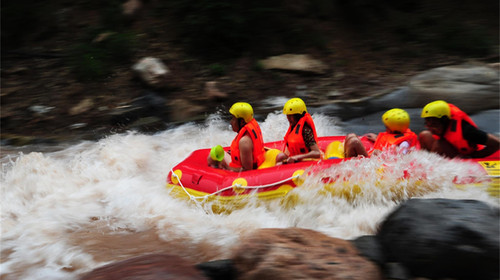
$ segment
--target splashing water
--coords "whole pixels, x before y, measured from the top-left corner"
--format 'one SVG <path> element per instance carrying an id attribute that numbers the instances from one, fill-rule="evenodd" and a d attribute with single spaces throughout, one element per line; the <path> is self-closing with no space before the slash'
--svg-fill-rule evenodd
<path id="1" fill-rule="evenodd" d="M 243 208 L 221 215 L 214 214 L 191 203 L 173 198 L 165 187 L 165 179 L 169 170 L 194 150 L 220 144 L 227 147 L 235 135 L 219 115 L 211 115 L 203 125 L 190 123 L 153 135 L 132 133 L 110 136 L 97 142 L 83 142 L 55 152 L 7 154 L 2 157 L 1 188 L 1 257 L 0 273 L 3 279 L 76 279 L 82 274 L 104 264 L 148 253 L 165 253 L 176 254 L 196 262 L 227 258 L 241 236 L 259 228 L 275 228 L 298 227 L 316 230 L 333 237 L 348 239 L 375 233 L 379 222 L 402 201 L 414 197 L 431 198 L 476 199 L 498 206 L 498 200 L 489 197 L 482 186 L 456 188 L 453 183 L 454 179 L 474 174 L 477 167 L 466 163 L 447 160 L 425 152 L 417 152 L 400 156 L 382 156 L 343 162 L 306 178 L 302 186 L 291 191 L 287 197 L 267 203 L 250 203 Z M 261 124 L 265 142 L 281 140 L 289 125 L 282 114 L 271 113 Z M 313 115 L 319 136 L 344 134 L 333 118 L 320 115 Z"/>

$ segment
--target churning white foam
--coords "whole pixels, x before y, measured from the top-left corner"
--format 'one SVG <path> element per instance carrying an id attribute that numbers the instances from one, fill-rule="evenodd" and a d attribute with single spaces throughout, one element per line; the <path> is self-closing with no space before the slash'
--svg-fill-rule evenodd
<path id="1" fill-rule="evenodd" d="M 453 184 L 454 178 L 474 173 L 474 167 L 468 164 L 448 161 L 429 153 L 421 152 L 389 158 L 376 157 L 343 163 L 306 178 L 302 187 L 293 190 L 287 198 L 265 204 L 253 203 L 225 214 L 212 214 L 208 208 L 173 198 L 165 187 L 166 176 L 170 169 L 195 149 L 207 148 L 217 144 L 228 146 L 235 134 L 219 115 L 211 115 L 204 124 L 189 123 L 152 135 L 129 133 L 111 136 L 96 142 L 83 142 L 56 152 L 45 153 L 35 152 L 6 156 L 2 159 L 1 188 L 1 261 L 0 272 L 5 279 L 75 279 L 83 273 L 105 263 L 157 250 L 181 254 L 199 261 L 227 257 L 242 235 L 260 228 L 302 227 L 320 231 L 331 236 L 348 239 L 367 234 L 374 234 L 379 222 L 402 201 L 414 197 L 436 197 L 477 199 L 498 206 L 498 201 L 492 198 L 479 186 L 457 189 Z M 281 140 L 288 127 L 288 123 L 281 113 L 270 113 L 261 124 L 265 142 Z M 338 120 L 322 115 L 313 115 L 320 136 L 345 134 L 336 124 Z M 141 236 L 141 243 L 117 244 L 114 253 L 104 245 L 114 240 L 127 240 L 131 242 Z M 325 186 L 324 181 L 336 177 L 336 182 Z M 406 172 L 413 172 L 409 179 L 400 179 Z M 140 234 L 153 231 L 152 238 Z"/>

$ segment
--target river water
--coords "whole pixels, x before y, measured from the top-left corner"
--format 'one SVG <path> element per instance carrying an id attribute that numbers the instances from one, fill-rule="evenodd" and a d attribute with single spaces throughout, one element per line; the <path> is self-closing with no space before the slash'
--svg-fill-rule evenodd
<path id="1" fill-rule="evenodd" d="M 225 214 L 214 214 L 208 208 L 174 198 L 165 186 L 167 172 L 194 150 L 220 144 L 226 147 L 235 136 L 226 121 L 218 115 L 211 115 L 204 124 L 189 123 L 152 135 L 133 133 L 113 135 L 96 142 L 84 142 L 63 146 L 53 151 L 39 147 L 27 147 L 21 151 L 3 146 L 1 161 L 1 258 L 0 271 L 2 279 L 76 279 L 84 273 L 105 264 L 148 253 L 171 253 L 196 262 L 228 258 L 241 237 L 257 229 L 297 227 L 312 229 L 336 238 L 351 239 L 376 232 L 378 224 L 403 201 L 412 197 L 427 198 L 476 199 L 499 207 L 499 200 L 488 196 L 485 183 L 460 189 L 454 186 L 453 179 L 479 174 L 476 166 L 468 163 L 445 160 L 435 155 L 419 151 L 408 155 L 384 159 L 392 171 L 380 176 L 381 157 L 346 162 L 323 172 L 329 175 L 349 176 L 349 183 L 338 187 L 353 195 L 340 195 L 334 191 L 325 189 L 315 176 L 308 177 L 300 188 L 294 189 L 286 199 L 263 204 L 253 203 Z M 281 140 L 286 131 L 288 124 L 283 114 L 271 113 L 260 121 L 265 141 Z M 313 115 L 319 136 L 346 134 L 348 124 L 332 117 L 317 113 Z M 397 180 L 405 169 L 417 166 L 425 179 Z M 349 192 L 357 188 L 357 193 Z"/>

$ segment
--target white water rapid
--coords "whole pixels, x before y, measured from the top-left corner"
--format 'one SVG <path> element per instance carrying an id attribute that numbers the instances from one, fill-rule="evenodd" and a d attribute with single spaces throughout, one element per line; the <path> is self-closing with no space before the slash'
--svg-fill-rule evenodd
<path id="1" fill-rule="evenodd" d="M 132 133 L 111 136 L 96 142 L 83 142 L 55 152 L 33 152 L 16 153 L 3 151 L 1 161 L 1 251 L 0 278 L 7 279 L 76 279 L 84 273 L 105 264 L 149 253 L 167 253 L 179 255 L 196 262 L 228 258 L 242 235 L 260 228 L 275 228 L 298 227 L 312 229 L 336 238 L 351 239 L 376 232 L 378 225 L 386 215 L 403 201 L 412 197 L 427 198 L 476 199 L 499 207 L 498 199 L 488 196 L 484 186 L 472 186 L 461 189 L 455 187 L 452 182 L 455 177 L 474 175 L 476 167 L 466 163 L 445 160 L 433 154 L 418 152 L 409 155 L 384 159 L 391 169 L 380 178 L 380 157 L 346 162 L 323 172 L 329 176 L 349 176 L 349 185 L 339 185 L 329 189 L 322 187 L 318 177 L 307 178 L 302 186 L 292 191 L 290 198 L 266 204 L 251 204 L 241 209 L 236 209 L 229 214 L 214 214 L 193 204 L 172 197 L 166 187 L 166 176 L 170 169 L 194 150 L 220 144 L 227 147 L 235 136 L 227 122 L 212 114 L 204 124 L 190 123 L 152 135 Z M 273 113 L 260 122 L 265 142 L 281 140 L 286 131 L 288 124 L 283 114 Z M 344 135 L 337 119 L 318 114 L 313 114 L 319 136 Z M 411 166 L 417 166 L 426 179 L 397 181 L 402 172 Z M 354 188 L 358 191 L 349 197 L 336 194 L 335 188 Z"/>

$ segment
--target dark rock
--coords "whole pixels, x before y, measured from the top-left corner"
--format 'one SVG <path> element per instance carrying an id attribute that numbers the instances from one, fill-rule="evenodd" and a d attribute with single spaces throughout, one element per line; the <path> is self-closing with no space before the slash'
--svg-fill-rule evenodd
<path id="1" fill-rule="evenodd" d="M 403 280 L 410 279 L 410 274 L 406 268 L 402 265 L 399 263 L 387 263 L 384 265 L 385 277 L 388 279 L 399 279 Z"/>
<path id="2" fill-rule="evenodd" d="M 167 120 L 167 113 L 168 109 L 166 106 L 166 100 L 161 96 L 153 92 L 147 92 L 146 94 L 140 97 L 135 99 L 129 104 L 125 104 L 115 109 L 110 113 L 111 117 L 111 121 L 113 125 L 127 125 L 141 118 L 152 117 L 157 117 L 164 120 Z"/>
<path id="3" fill-rule="evenodd" d="M 498 108 L 500 93 L 500 88 L 499 71 L 486 65 L 464 64 L 436 68 L 429 70 L 411 78 L 409 83 L 410 93 L 418 101 L 414 104 L 423 106 L 432 100 L 439 100 L 441 99 L 454 104 L 469 114 L 475 113 L 489 109 L 494 109 Z"/>
<path id="4" fill-rule="evenodd" d="M 215 280 L 230 280 L 237 279 L 237 272 L 235 268 L 232 260 L 215 260 L 217 261 L 212 261 L 198 264 L 195 266 L 199 269 L 209 278 Z"/>
<path id="5" fill-rule="evenodd" d="M 499 279 L 499 258 L 500 254 L 499 245 L 500 228 L 499 223 L 500 212 L 498 208 L 490 206 L 480 201 L 468 200 L 426 199 L 412 199 L 402 205 L 391 214 L 387 218 L 382 224 L 377 236 L 388 262 L 398 262 L 405 266 L 412 275 L 433 278 L 442 278 L 449 277 L 459 279 Z"/>
<path id="6" fill-rule="evenodd" d="M 157 117 L 147 117 L 145 118 L 140 118 L 127 126 L 127 129 L 137 130 L 143 132 L 156 132 L 164 130 L 167 128 L 165 121 Z"/>
<path id="7" fill-rule="evenodd" d="M 103 266 L 92 271 L 82 277 L 81 280 L 109 280 L 113 279 L 142 280 L 166 280 L 170 279 L 183 280 L 194 280 L 207 279 L 196 269 L 194 264 L 177 256 L 156 254 L 142 256 Z"/>
<path id="8" fill-rule="evenodd" d="M 367 236 L 362 236 L 356 239 L 351 241 L 361 253 L 361 254 L 379 265 L 383 265 L 385 262 L 385 258 L 383 255 L 382 249 L 376 236 L 372 236 L 366 235 Z"/>

